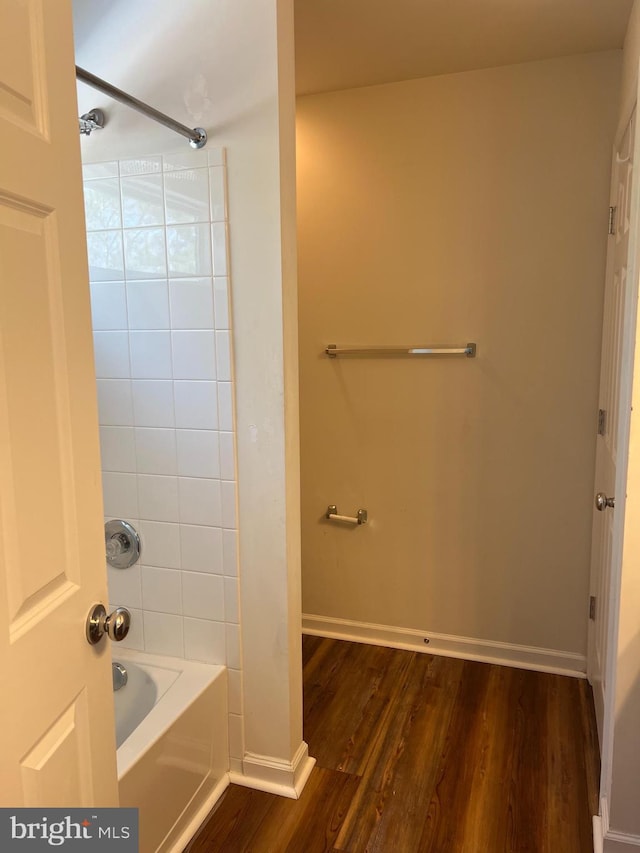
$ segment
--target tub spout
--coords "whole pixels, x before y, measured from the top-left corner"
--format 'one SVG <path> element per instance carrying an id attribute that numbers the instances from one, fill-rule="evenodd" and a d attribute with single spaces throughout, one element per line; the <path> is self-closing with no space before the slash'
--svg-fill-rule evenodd
<path id="1" fill-rule="evenodd" d="M 128 674 L 126 668 L 121 664 L 117 662 L 113 662 L 112 665 L 113 689 L 114 692 L 119 690 L 127 684 Z"/>

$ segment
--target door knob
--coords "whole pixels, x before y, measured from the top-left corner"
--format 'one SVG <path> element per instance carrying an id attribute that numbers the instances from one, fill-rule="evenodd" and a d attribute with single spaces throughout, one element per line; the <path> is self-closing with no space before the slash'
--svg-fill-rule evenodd
<path id="1" fill-rule="evenodd" d="M 87 618 L 86 627 L 86 633 L 87 641 L 92 645 L 98 643 L 105 634 L 113 641 L 118 642 L 124 640 L 128 633 L 131 620 L 130 612 L 125 607 L 118 607 L 109 615 L 102 604 L 97 604 L 92 607 Z"/>
<path id="2" fill-rule="evenodd" d="M 603 511 L 607 508 L 615 508 L 615 498 L 611 497 L 607 497 L 603 492 L 598 492 L 595 498 L 595 505 L 598 511 Z"/>

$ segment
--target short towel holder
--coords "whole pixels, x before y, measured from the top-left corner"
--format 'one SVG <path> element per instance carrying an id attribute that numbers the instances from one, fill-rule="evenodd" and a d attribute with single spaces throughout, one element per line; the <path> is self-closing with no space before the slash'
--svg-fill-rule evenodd
<path id="1" fill-rule="evenodd" d="M 338 514 L 336 505 L 328 505 L 325 518 L 331 521 L 335 521 L 352 524 L 361 525 L 366 523 L 368 518 L 367 509 L 358 509 L 357 513 L 355 517 L 340 515 Z"/>

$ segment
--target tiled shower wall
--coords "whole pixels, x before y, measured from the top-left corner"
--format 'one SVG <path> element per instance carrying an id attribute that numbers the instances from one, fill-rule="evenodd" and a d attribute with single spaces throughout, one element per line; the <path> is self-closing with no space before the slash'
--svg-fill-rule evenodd
<path id="1" fill-rule="evenodd" d="M 132 628 L 123 644 L 140 650 L 229 666 L 231 751 L 240 758 L 241 719 L 235 462 L 227 236 L 226 173 L 224 150 L 211 150 L 84 165 L 84 183 L 101 443 L 105 516 L 128 519 L 142 535 L 142 560 L 129 570 L 108 569 L 110 606 L 126 605 L 132 612 Z"/>

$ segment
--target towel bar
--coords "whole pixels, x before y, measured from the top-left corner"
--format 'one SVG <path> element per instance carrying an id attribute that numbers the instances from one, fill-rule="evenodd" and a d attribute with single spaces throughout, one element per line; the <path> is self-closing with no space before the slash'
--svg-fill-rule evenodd
<path id="1" fill-rule="evenodd" d="M 332 358 L 342 355 L 370 355 L 393 356 L 418 356 L 441 355 L 465 355 L 469 358 L 475 358 L 478 345 L 474 343 L 468 343 L 464 346 L 420 345 L 404 347 L 388 346 L 338 346 L 330 343 L 325 349 L 325 354 Z"/>
<path id="2" fill-rule="evenodd" d="M 325 513 L 325 518 L 329 520 L 359 525 L 365 524 L 368 518 L 367 509 L 359 509 L 355 517 L 346 516 L 338 514 L 336 505 L 328 505 L 326 515 Z"/>

